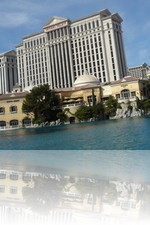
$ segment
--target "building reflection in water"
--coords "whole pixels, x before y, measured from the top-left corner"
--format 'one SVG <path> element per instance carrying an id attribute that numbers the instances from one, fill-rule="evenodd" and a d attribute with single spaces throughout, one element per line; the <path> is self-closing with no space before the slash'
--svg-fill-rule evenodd
<path id="1" fill-rule="evenodd" d="M 118 224 L 149 224 L 150 218 L 150 184 L 137 182 L 119 180 L 95 179 L 91 177 L 79 177 L 59 174 L 52 172 L 53 173 L 25 172 L 0 169 L 0 224 L 3 225 L 81 225 Z"/>

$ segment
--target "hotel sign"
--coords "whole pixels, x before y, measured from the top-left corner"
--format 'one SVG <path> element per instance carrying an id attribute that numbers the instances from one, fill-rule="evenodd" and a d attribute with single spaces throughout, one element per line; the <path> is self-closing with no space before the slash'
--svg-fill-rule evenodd
<path id="1" fill-rule="evenodd" d="M 124 85 L 121 85 L 121 87 L 125 87 L 129 85 L 126 84 L 122 84 Z"/>
<path id="2" fill-rule="evenodd" d="M 66 21 L 52 26 L 47 27 L 43 30 L 46 32 L 50 31 L 64 27 L 68 25 L 68 22 Z"/>

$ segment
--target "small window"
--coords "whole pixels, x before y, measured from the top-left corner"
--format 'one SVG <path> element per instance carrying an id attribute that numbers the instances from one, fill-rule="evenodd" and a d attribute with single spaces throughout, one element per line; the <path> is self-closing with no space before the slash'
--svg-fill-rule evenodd
<path id="1" fill-rule="evenodd" d="M 5 114 L 5 108 L 4 107 L 0 107 L 0 115 Z"/>
<path id="2" fill-rule="evenodd" d="M 131 92 L 131 96 L 134 97 L 136 96 L 136 93 L 135 92 Z"/>
<path id="3" fill-rule="evenodd" d="M 18 178 L 18 174 L 11 174 L 10 177 L 11 180 L 18 180 L 19 176 Z"/>
<path id="4" fill-rule="evenodd" d="M 94 95 L 95 96 L 90 95 L 92 96 L 87 96 L 87 100 L 89 105 L 94 105 L 96 102 L 96 96 Z"/>
<path id="5" fill-rule="evenodd" d="M 89 29 L 91 29 L 91 23 L 87 24 L 89 25 Z"/>
<path id="6" fill-rule="evenodd" d="M 116 99 L 120 99 L 120 94 L 116 94 Z"/>
<path id="7" fill-rule="evenodd" d="M 22 176 L 22 180 L 26 182 L 32 181 L 31 180 L 31 176 L 27 174 L 25 174 Z"/>
<path id="8" fill-rule="evenodd" d="M 96 24 L 96 26 L 99 27 L 99 21 L 97 19 Z"/>
<path id="9" fill-rule="evenodd" d="M 11 187 L 10 188 L 10 193 L 13 194 L 17 194 L 17 187 L 13 186 Z"/>
<path id="10" fill-rule="evenodd" d="M 92 22 L 93 28 L 95 28 L 95 22 L 94 21 Z"/>
<path id="11" fill-rule="evenodd" d="M 4 173 L 0 173 L 0 179 L 6 179 L 6 174 Z"/>
<path id="12" fill-rule="evenodd" d="M 10 112 L 13 113 L 17 113 L 17 106 L 11 106 L 10 108 Z"/>
<path id="13" fill-rule="evenodd" d="M 4 185 L 0 185 L 0 193 L 4 193 L 5 191 L 5 186 Z"/>

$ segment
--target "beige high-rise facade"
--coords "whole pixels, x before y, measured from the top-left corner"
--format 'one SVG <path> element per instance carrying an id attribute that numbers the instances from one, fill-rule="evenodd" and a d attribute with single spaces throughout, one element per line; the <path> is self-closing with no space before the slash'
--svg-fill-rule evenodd
<path id="1" fill-rule="evenodd" d="M 17 67 L 17 65 L 16 52 L 13 50 L 8 52 L 2 53 L 0 55 L 0 94 L 4 94 L 12 91 L 13 90 L 13 86 L 18 82 Z"/>
<path id="2" fill-rule="evenodd" d="M 127 75 L 127 68 L 121 27 L 122 19 L 117 12 L 113 14 L 108 10 L 106 9 L 97 13 L 72 21 L 65 18 L 53 17 L 43 26 L 43 31 L 23 38 L 23 42 L 16 47 L 17 55 L 19 82 L 23 89 L 32 84 L 37 85 L 48 83 L 52 89 L 72 87 L 75 80 L 87 70 L 89 74 L 93 75 L 98 78 L 101 83 L 105 83 L 117 80 Z"/>

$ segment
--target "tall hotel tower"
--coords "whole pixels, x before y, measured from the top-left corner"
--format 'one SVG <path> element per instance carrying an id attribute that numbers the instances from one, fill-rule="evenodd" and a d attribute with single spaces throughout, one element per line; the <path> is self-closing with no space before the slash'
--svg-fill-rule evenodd
<path id="1" fill-rule="evenodd" d="M 18 82 L 17 68 L 16 51 L 13 50 L 11 51 L 0 54 L 0 94 L 4 94 L 12 91 L 13 90 L 13 86 Z"/>
<path id="2" fill-rule="evenodd" d="M 119 79 L 126 75 L 127 75 L 127 70 L 124 47 L 121 27 L 122 19 L 117 13 L 112 14 L 106 9 L 97 13 L 72 21 L 65 18 L 54 17 L 43 27 L 43 31 L 23 38 L 23 43 L 16 47 L 18 68 L 19 82 L 23 89 L 32 84 L 37 85 L 47 83 L 50 85 L 51 89 L 60 88 L 72 87 L 74 82 L 78 76 L 82 75 L 85 70 L 90 74 L 95 76 L 103 83 L 114 81 Z"/>

